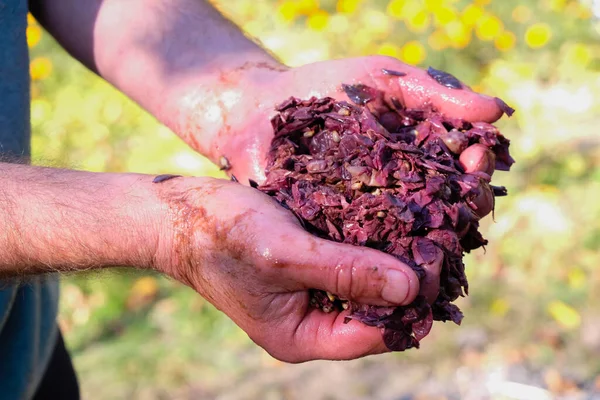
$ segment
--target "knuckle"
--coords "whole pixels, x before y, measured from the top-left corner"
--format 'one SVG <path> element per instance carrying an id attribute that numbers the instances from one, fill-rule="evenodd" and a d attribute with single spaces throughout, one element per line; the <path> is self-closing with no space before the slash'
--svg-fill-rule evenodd
<path id="1" fill-rule="evenodd" d="M 333 289 L 336 295 L 344 297 L 350 296 L 352 284 L 353 277 L 351 272 L 353 267 L 342 257 L 335 265 L 333 270 L 334 276 L 334 282 Z"/>
<path id="2" fill-rule="evenodd" d="M 334 289 L 337 295 L 350 298 L 356 298 L 364 295 L 368 293 L 369 285 L 369 281 L 365 273 L 366 266 L 364 261 L 360 258 L 344 256 L 336 264 L 334 271 L 335 275 L 334 277 L 335 281 Z"/>

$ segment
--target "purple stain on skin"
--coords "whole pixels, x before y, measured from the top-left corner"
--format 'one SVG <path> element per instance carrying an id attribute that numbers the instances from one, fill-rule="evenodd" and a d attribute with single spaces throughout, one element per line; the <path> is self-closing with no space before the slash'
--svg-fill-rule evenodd
<path id="1" fill-rule="evenodd" d="M 164 175 L 160 175 L 156 176 L 153 180 L 153 183 L 161 183 L 163 182 L 174 178 L 181 177 L 181 175 L 163 174 Z"/>
<path id="2" fill-rule="evenodd" d="M 506 104 L 503 100 L 497 97 L 494 98 L 494 99 L 496 103 L 504 113 L 508 115 L 510 117 L 514 114 L 515 110 L 511 107 Z"/>
<path id="3" fill-rule="evenodd" d="M 385 69 L 382 69 L 382 72 L 387 75 L 402 77 L 407 75 L 406 73 L 398 71 L 387 69 L 383 68 Z"/>
<path id="4" fill-rule="evenodd" d="M 427 71 L 428 75 L 434 79 L 440 84 L 446 87 L 454 89 L 462 89 L 462 84 L 457 78 L 450 74 L 444 71 L 439 70 L 429 67 Z"/>

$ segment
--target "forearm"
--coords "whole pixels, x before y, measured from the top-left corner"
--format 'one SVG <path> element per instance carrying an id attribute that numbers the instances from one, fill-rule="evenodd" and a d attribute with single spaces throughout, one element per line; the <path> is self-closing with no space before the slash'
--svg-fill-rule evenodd
<path id="1" fill-rule="evenodd" d="M 254 80 L 268 79 L 269 70 L 283 68 L 279 63 L 204 0 L 73 0 L 51 1 L 47 0 L 31 0 L 33 13 L 69 52 L 114 85 L 179 134 L 193 147 L 208 155 L 215 132 L 203 125 L 204 135 L 197 141 L 199 128 L 192 114 L 208 111 L 213 118 L 213 126 L 225 126 L 226 109 L 235 105 L 245 94 L 238 89 L 250 90 Z"/>
<path id="2" fill-rule="evenodd" d="M 17 276 L 54 271 L 70 271 L 117 266 L 151 268 L 161 224 L 161 205 L 152 189 L 152 178 L 144 175 L 95 173 L 0 163 L 0 276 Z"/>

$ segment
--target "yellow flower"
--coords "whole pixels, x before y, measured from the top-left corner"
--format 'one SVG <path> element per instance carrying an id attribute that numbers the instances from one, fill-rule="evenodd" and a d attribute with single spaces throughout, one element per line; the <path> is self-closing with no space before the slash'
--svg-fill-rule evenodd
<path id="1" fill-rule="evenodd" d="M 458 21 L 453 21 L 446 25 L 445 28 L 446 33 L 451 42 L 453 47 L 461 49 L 466 47 L 470 43 L 471 39 L 471 32 L 462 22 Z"/>
<path id="2" fill-rule="evenodd" d="M 458 15 L 455 9 L 451 7 L 446 6 L 442 6 L 432 11 L 434 18 L 435 22 L 438 26 L 447 24 L 458 19 Z"/>
<path id="3" fill-rule="evenodd" d="M 549 25 L 545 23 L 537 23 L 530 26 L 525 33 L 525 40 L 528 46 L 534 49 L 543 47 L 547 44 L 550 39 L 552 35 L 551 29 Z"/>
<path id="4" fill-rule="evenodd" d="M 30 13 L 27 14 L 27 19 L 28 25 L 32 25 L 36 23 L 36 21 L 32 14 Z"/>
<path id="5" fill-rule="evenodd" d="M 417 0 L 392 0 L 388 5 L 387 10 L 387 14 L 397 19 L 401 19 L 405 20 L 409 19 L 413 17 L 420 12 L 425 10 L 423 6 L 423 3 Z"/>
<path id="6" fill-rule="evenodd" d="M 319 11 L 319 1 L 317 0 L 298 0 L 294 2 L 298 5 L 297 6 L 298 11 L 302 14 L 309 15 L 318 11 Z"/>
<path id="7" fill-rule="evenodd" d="M 403 46 L 400 51 L 400 58 L 405 62 L 409 64 L 415 65 L 421 63 L 426 57 L 426 51 L 424 47 L 420 42 L 416 41 L 410 41 Z"/>
<path id="8" fill-rule="evenodd" d="M 558 300 L 551 302 L 548 306 L 548 311 L 555 321 L 565 328 L 573 329 L 579 327 L 581 323 L 581 317 L 577 310 L 566 304 Z"/>
<path id="9" fill-rule="evenodd" d="M 142 277 L 136 281 L 131 289 L 132 292 L 137 293 L 144 296 L 150 295 L 154 295 L 159 289 L 158 284 L 156 278 L 150 277 Z"/>
<path id="10" fill-rule="evenodd" d="M 576 268 L 568 272 L 568 276 L 567 277 L 570 288 L 571 287 L 575 289 L 579 289 L 585 286 L 585 285 L 587 281 L 587 277 L 585 273 L 582 269 L 578 268 Z"/>
<path id="11" fill-rule="evenodd" d="M 495 315 L 499 316 L 503 316 L 506 315 L 510 308 L 510 305 L 506 299 L 500 298 L 496 298 L 492 303 L 490 307 L 490 311 Z"/>
<path id="12" fill-rule="evenodd" d="M 515 46 L 516 42 L 516 37 L 513 32 L 508 31 L 504 31 L 503 33 L 498 36 L 495 40 L 495 46 L 498 50 L 503 51 L 507 51 L 511 49 Z"/>
<path id="13" fill-rule="evenodd" d="M 340 13 L 351 14 L 355 13 L 359 6 L 362 0 L 338 0 L 337 5 L 337 11 Z"/>
<path id="14" fill-rule="evenodd" d="M 440 8 L 444 6 L 444 0 L 425 0 L 424 2 L 427 9 L 431 11 L 435 11 L 435 10 Z"/>
<path id="15" fill-rule="evenodd" d="M 442 50 L 446 48 L 450 45 L 450 41 L 446 33 L 442 30 L 435 30 L 428 38 L 428 44 L 432 49 L 437 51 Z"/>
<path id="16" fill-rule="evenodd" d="M 42 35 L 42 31 L 40 27 L 36 25 L 32 25 L 27 27 L 26 32 L 27 43 L 29 48 L 32 48 L 38 44 L 40 40 Z"/>
<path id="17" fill-rule="evenodd" d="M 312 14 L 307 20 L 307 24 L 309 28 L 315 31 L 320 31 L 326 28 L 329 20 L 329 15 L 324 11 L 319 11 Z"/>
<path id="18" fill-rule="evenodd" d="M 420 11 L 409 18 L 407 18 L 405 22 L 409 30 L 413 32 L 421 32 L 426 31 L 430 24 L 430 14 L 424 11 Z"/>
<path id="19" fill-rule="evenodd" d="M 279 7 L 279 13 L 283 20 L 288 21 L 293 21 L 296 17 L 298 14 L 298 10 L 297 5 L 295 2 L 291 1 L 284 1 Z"/>
<path id="20" fill-rule="evenodd" d="M 474 3 L 476 5 L 480 6 L 489 4 L 492 1 L 490 0 L 475 0 Z"/>
<path id="21" fill-rule="evenodd" d="M 48 58 L 44 57 L 36 57 L 30 64 L 30 75 L 33 80 L 42 80 L 46 78 L 51 74 L 52 68 L 52 62 Z"/>
<path id="22" fill-rule="evenodd" d="M 404 4 L 404 0 L 393 0 L 388 3 L 388 5 L 386 11 L 387 14 L 397 19 L 402 19 L 403 15 L 402 14 Z"/>
<path id="23" fill-rule="evenodd" d="M 394 44 L 389 42 L 385 42 L 387 43 L 384 43 L 378 48 L 377 53 L 381 55 L 391 56 L 392 57 L 399 58 L 400 53 L 400 49 Z"/>
<path id="24" fill-rule="evenodd" d="M 155 277 L 142 277 L 135 282 L 130 291 L 127 300 L 127 308 L 131 310 L 138 309 L 146 305 L 156 297 L 159 291 L 159 286 Z"/>
<path id="25" fill-rule="evenodd" d="M 494 40 L 503 30 L 503 24 L 501 20 L 497 17 L 493 15 L 486 15 L 480 19 L 476 27 L 476 33 L 478 37 L 482 40 L 487 41 Z"/>
<path id="26" fill-rule="evenodd" d="M 475 26 L 479 20 L 484 14 L 484 10 L 480 7 L 471 4 L 464 9 L 462 13 L 462 21 L 467 25 L 471 26 Z"/>
<path id="27" fill-rule="evenodd" d="M 565 53 L 564 58 L 568 64 L 575 65 L 581 67 L 586 67 L 590 63 L 592 58 L 592 54 L 590 48 L 585 45 L 580 43 L 576 43 L 568 47 Z"/>
<path id="28" fill-rule="evenodd" d="M 528 7 L 524 5 L 519 5 L 513 10 L 512 15 L 512 19 L 517 22 L 520 23 L 525 23 L 531 19 L 532 13 L 531 9 Z"/>
<path id="29" fill-rule="evenodd" d="M 550 7 L 552 11 L 559 12 L 563 10 L 565 8 L 566 4 L 566 0 L 551 0 L 551 2 Z"/>

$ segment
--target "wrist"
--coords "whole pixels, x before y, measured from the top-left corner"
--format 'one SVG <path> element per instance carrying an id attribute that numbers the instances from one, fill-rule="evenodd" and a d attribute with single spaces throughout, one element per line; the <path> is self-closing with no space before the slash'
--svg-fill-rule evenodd
<path id="1" fill-rule="evenodd" d="M 140 174 L 123 174 L 119 179 L 111 207 L 115 210 L 114 225 L 123 233 L 115 236 L 112 251 L 106 254 L 104 263 L 109 266 L 114 265 L 144 269 L 160 270 L 156 258 L 158 244 L 165 230 L 164 221 L 165 207 L 156 195 L 153 180 L 155 176 Z"/>
<path id="2" fill-rule="evenodd" d="M 95 61 L 99 74 L 125 93 L 164 124 L 180 135 L 191 147 L 212 158 L 214 136 L 230 125 L 230 108 L 255 97 L 253 92 L 263 83 L 285 67 L 216 10 L 208 2 L 192 0 L 134 0 L 124 5 L 120 0 L 108 0 L 103 2 L 98 14 L 95 30 L 101 33 L 95 46 Z"/>
<path id="3" fill-rule="evenodd" d="M 199 270 L 209 257 L 214 256 L 214 244 L 212 239 L 209 225 L 215 223 L 213 204 L 219 203 L 217 194 L 220 188 L 231 183 L 225 180 L 206 177 L 177 177 L 153 185 L 153 196 L 160 205 L 160 220 L 157 230 L 158 235 L 155 244 L 152 268 L 173 278 L 197 289 L 202 275 Z"/>

